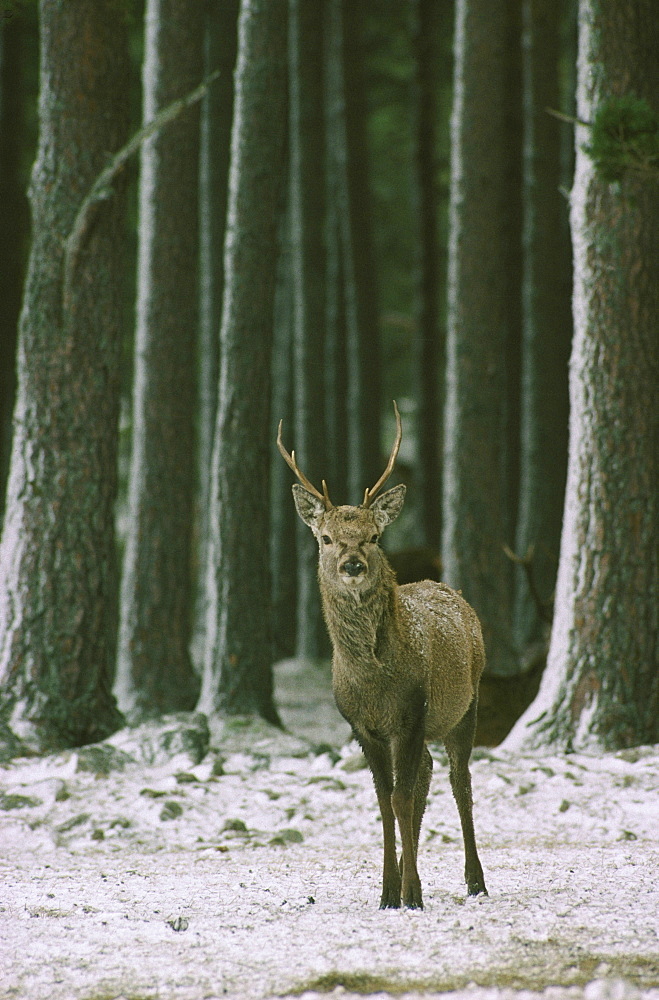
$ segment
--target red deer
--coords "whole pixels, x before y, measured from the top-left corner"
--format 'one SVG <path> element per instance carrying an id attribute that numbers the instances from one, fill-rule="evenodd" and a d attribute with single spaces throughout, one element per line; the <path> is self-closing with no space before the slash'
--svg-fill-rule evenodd
<path id="1" fill-rule="evenodd" d="M 376 496 L 392 473 L 402 438 L 401 418 L 394 402 L 398 433 L 386 468 L 376 485 L 366 491 L 361 505 L 333 506 L 324 479 L 320 493 L 298 468 L 294 451 L 289 455 L 282 442 L 282 421 L 277 438 L 278 449 L 302 485 L 292 485 L 297 512 L 314 533 L 319 547 L 319 580 L 323 609 L 333 648 L 333 689 L 337 706 L 352 728 L 370 767 L 382 817 L 384 852 L 381 908 L 424 907 L 417 865 L 418 840 L 434 764 L 426 742 L 442 740 L 449 758 L 451 786 L 461 820 L 465 852 L 465 878 L 470 896 L 487 892 L 474 834 L 469 763 L 475 729 L 479 680 L 484 666 L 484 649 L 480 624 L 474 611 L 458 592 L 441 583 L 429 581 L 399 586 L 379 543 L 383 530 L 400 514 L 407 488 L 402 484 Z M 403 846 L 399 865 L 396 855 L 396 820 Z"/>

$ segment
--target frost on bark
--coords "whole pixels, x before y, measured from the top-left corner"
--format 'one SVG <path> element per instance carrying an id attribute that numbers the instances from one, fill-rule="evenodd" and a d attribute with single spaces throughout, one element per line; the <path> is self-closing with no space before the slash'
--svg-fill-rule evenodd
<path id="1" fill-rule="evenodd" d="M 566 475 L 568 410 L 567 369 L 572 329 L 571 304 L 571 260 L 567 203 L 561 190 L 564 181 L 561 148 L 563 127 L 545 110 L 563 107 L 560 78 L 564 5 L 553 0 L 524 0 L 523 11 L 524 146 L 523 151 L 523 220 L 521 440 L 520 491 L 515 547 L 518 556 L 532 558 L 533 580 L 541 600 L 549 609 L 555 586 Z M 524 656 L 532 655 L 539 642 L 543 648 L 545 627 L 521 565 L 516 569 L 514 623 L 516 648 Z"/>
<path id="2" fill-rule="evenodd" d="M 209 517 L 210 475 L 219 372 L 219 335 L 224 281 L 223 258 L 233 106 L 233 73 L 236 57 L 238 0 L 224 0 L 223 4 L 207 4 L 205 12 L 204 61 L 205 77 L 219 70 L 219 75 L 202 101 L 200 110 L 201 124 L 199 176 L 199 318 L 197 440 L 196 450 L 197 472 L 195 559 L 195 595 L 191 652 L 195 668 L 202 670 L 207 607 L 206 588 L 206 571 L 210 528 Z"/>
<path id="3" fill-rule="evenodd" d="M 40 5 L 40 65 L 39 144 L 30 187 L 33 238 L 19 331 L 17 399 L 5 521 L 0 554 L 0 642 L 1 718 L 10 753 L 19 741 L 37 752 L 82 744 L 106 737 L 122 722 L 110 692 L 114 662 L 117 620 L 114 524 L 124 252 L 123 201 L 120 190 L 109 191 L 80 235 L 79 250 L 71 264 L 68 295 L 64 298 L 64 251 L 80 205 L 111 154 L 125 143 L 128 123 L 124 89 L 129 70 L 126 26 L 115 5 L 83 0 L 75 4 L 45 0 Z"/>
<path id="4" fill-rule="evenodd" d="M 285 174 L 286 102 L 286 0 L 243 0 L 240 11 L 228 214 L 225 247 L 225 290 L 220 338 L 220 379 L 211 486 L 211 542 L 207 582 L 209 602 L 204 670 L 199 710 L 206 713 L 257 714 L 277 722 L 272 695 L 272 644 L 270 550 L 270 464 L 275 435 L 270 412 L 271 365 L 278 231 Z"/>
<path id="5" fill-rule="evenodd" d="M 507 22 L 505 5 L 482 0 L 459 0 L 456 7 L 454 95 L 453 101 L 448 286 L 447 353 L 444 426 L 444 459 L 442 556 L 445 578 L 450 585 L 461 589 L 482 620 L 489 671 L 500 674 L 515 672 L 510 631 L 510 570 L 502 546 L 507 539 L 509 486 L 508 471 L 507 354 L 510 336 L 509 294 L 507 271 L 511 241 L 507 230 L 509 210 L 506 179 L 508 160 L 506 90 L 506 56 Z"/>
<path id="6" fill-rule="evenodd" d="M 548 663 L 537 699 L 518 722 L 506 745 L 531 747 L 555 742 L 571 750 L 595 743 L 611 749 L 659 740 L 658 589 L 658 555 L 656 546 L 659 415 L 656 392 L 659 369 L 659 284 L 655 268 L 659 255 L 659 191 L 653 182 L 628 173 L 618 184 L 601 180 L 583 147 L 590 140 L 587 127 L 576 129 L 576 171 L 570 207 L 574 260 L 574 342 L 570 366 L 570 425 L 568 475 L 554 620 Z M 659 64 L 650 39 L 658 37 L 656 8 L 652 0 L 630 0 L 613 5 L 597 0 L 580 0 L 577 118 L 590 122 L 603 100 L 632 92 L 653 102 L 659 92 Z"/>
<path id="7" fill-rule="evenodd" d="M 300 0 L 289 0 L 289 174 L 290 262 L 292 281 L 293 371 L 295 411 L 294 428 L 289 426 L 286 436 L 291 438 L 298 462 L 311 481 L 320 483 L 323 477 L 327 478 L 324 383 L 324 364 L 326 304 L 325 260 L 325 151 L 323 121 L 323 6 Z M 321 608 L 317 574 L 317 544 L 306 526 L 297 518 L 298 569 L 297 654 L 314 659 L 330 652 Z M 289 473 L 287 479 L 290 486 L 294 478 Z"/>
<path id="8" fill-rule="evenodd" d="M 197 295 L 197 208 L 199 113 L 197 106 L 185 111 L 174 123 L 143 143 L 140 176 L 137 317 L 133 398 L 133 437 L 129 489 L 129 523 L 123 567 L 116 691 L 120 708 L 133 720 L 146 715 L 193 707 L 197 692 L 189 654 L 191 603 L 191 529 L 193 513 Z M 143 118 L 146 123 L 172 101 L 190 92 L 200 81 L 202 70 L 202 6 L 197 7 L 195 17 L 184 0 L 148 0 L 145 12 L 145 50 L 143 68 Z"/>

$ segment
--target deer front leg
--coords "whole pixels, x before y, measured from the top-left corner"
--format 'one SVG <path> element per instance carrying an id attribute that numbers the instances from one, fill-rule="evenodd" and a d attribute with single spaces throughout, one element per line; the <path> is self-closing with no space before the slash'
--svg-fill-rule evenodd
<path id="1" fill-rule="evenodd" d="M 372 774 L 381 815 L 383 832 L 383 872 L 380 908 L 399 908 L 401 903 L 401 874 L 397 865 L 396 854 L 395 819 L 392 807 L 393 775 L 390 752 L 387 745 L 374 740 L 360 740 Z"/>
<path id="2" fill-rule="evenodd" d="M 414 793 L 413 825 L 415 852 L 415 858 L 418 858 L 418 847 L 423 816 L 425 812 L 433 767 L 433 762 L 429 751 L 426 747 L 422 756 Z M 402 876 L 403 866 L 403 857 L 401 853 L 399 864 L 399 869 Z"/>
<path id="3" fill-rule="evenodd" d="M 416 847 L 414 833 L 414 795 L 396 786 L 391 798 L 393 810 L 395 814 L 401 834 L 402 848 L 402 900 L 404 905 L 409 908 L 423 909 L 423 905 L 421 885 L 416 862 Z"/>
<path id="4" fill-rule="evenodd" d="M 409 908 L 423 909 L 422 890 L 417 868 L 417 855 L 419 834 L 430 778 L 432 762 L 428 768 L 425 751 L 423 718 L 421 713 L 415 715 L 409 728 L 396 745 L 394 755 L 396 779 L 391 801 L 401 834 L 402 850 L 401 866 L 402 872 L 402 903 Z"/>

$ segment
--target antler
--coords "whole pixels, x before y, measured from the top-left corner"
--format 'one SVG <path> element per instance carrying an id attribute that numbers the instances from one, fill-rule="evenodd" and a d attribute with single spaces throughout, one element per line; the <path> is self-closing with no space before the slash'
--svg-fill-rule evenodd
<path id="1" fill-rule="evenodd" d="M 324 479 L 322 481 L 323 494 L 318 491 L 301 471 L 298 466 L 295 457 L 295 451 L 289 454 L 285 448 L 282 441 L 282 430 L 283 420 L 280 420 L 278 428 L 277 445 L 282 456 L 306 490 L 324 503 L 326 510 L 330 510 L 333 506 L 329 497 L 326 483 Z"/>
<path id="2" fill-rule="evenodd" d="M 402 424 L 400 414 L 396 403 L 394 399 L 393 403 L 396 419 L 397 431 L 396 438 L 385 470 L 380 478 L 372 488 L 366 490 L 364 495 L 363 506 L 369 507 L 384 484 L 392 473 L 399 450 L 402 439 Z"/>

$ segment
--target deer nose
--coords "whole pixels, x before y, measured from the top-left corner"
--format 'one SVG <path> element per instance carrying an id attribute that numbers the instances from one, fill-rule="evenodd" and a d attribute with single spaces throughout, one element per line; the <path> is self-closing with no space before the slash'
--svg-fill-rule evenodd
<path id="1" fill-rule="evenodd" d="M 366 571 L 366 565 L 361 561 L 355 558 L 350 558 L 343 563 L 340 567 L 341 571 L 352 577 L 355 577 L 360 575 Z"/>

